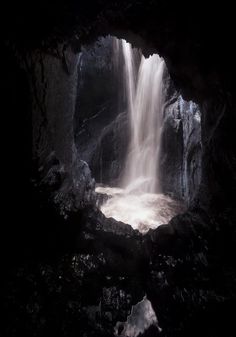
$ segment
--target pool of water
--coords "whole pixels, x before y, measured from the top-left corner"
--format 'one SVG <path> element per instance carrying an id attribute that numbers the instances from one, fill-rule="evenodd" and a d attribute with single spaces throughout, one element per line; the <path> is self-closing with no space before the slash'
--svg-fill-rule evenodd
<path id="1" fill-rule="evenodd" d="M 138 230 L 143 234 L 147 233 L 149 229 L 154 229 L 163 224 L 167 224 L 174 216 L 185 211 L 185 205 L 180 201 L 174 199 L 169 196 L 162 194 L 145 193 L 139 192 L 134 193 L 130 192 L 126 189 L 98 186 L 95 192 L 108 195 L 108 200 L 103 203 L 100 207 L 101 210 L 104 215 L 109 218 L 111 217 L 118 221 L 128 224 L 134 229 Z"/>

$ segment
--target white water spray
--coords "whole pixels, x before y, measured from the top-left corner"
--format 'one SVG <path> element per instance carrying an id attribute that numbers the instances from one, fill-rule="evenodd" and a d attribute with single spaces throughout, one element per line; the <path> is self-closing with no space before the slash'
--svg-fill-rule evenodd
<path id="1" fill-rule="evenodd" d="M 166 223 L 176 214 L 181 210 L 181 204 L 167 196 L 160 194 L 159 173 L 159 158 L 163 113 L 163 105 L 164 101 L 163 92 L 163 73 L 165 64 L 162 58 L 155 54 L 146 59 L 145 57 L 124 40 L 119 41 L 115 40 L 116 52 L 122 53 L 124 63 L 124 87 L 126 96 L 130 130 L 130 142 L 128 145 L 128 150 L 126 162 L 124 169 L 122 183 L 122 188 L 118 188 L 97 187 L 97 192 L 106 194 L 110 196 L 107 202 L 101 206 L 102 212 L 108 217 L 112 217 L 119 221 L 130 224 L 134 228 L 145 234 L 151 228 L 155 228 L 164 223 Z"/>
<path id="2" fill-rule="evenodd" d="M 122 48 L 125 66 L 125 81 L 128 104 L 128 110 L 130 121 L 130 134 L 131 138 L 123 180 L 123 186 L 129 191 L 137 191 L 145 193 L 154 193 L 160 190 L 158 179 L 158 166 L 162 120 L 163 105 L 162 82 L 164 66 L 164 60 L 155 54 L 146 59 L 142 55 L 138 73 L 136 76 L 134 62 L 135 56 L 134 52 L 130 44 L 122 39 Z"/>

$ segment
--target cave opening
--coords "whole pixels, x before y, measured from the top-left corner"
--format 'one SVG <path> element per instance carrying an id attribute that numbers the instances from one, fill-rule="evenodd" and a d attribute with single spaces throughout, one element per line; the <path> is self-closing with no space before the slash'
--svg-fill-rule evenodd
<path id="1" fill-rule="evenodd" d="M 163 224 L 167 223 L 176 215 L 185 211 L 197 192 L 201 177 L 201 114 L 198 105 L 190 101 L 185 101 L 176 89 L 171 79 L 164 61 L 157 53 L 145 57 L 140 49 L 134 47 L 124 39 L 119 39 L 114 36 L 109 35 L 98 39 L 93 44 L 83 47 L 80 55 L 78 71 L 79 80 L 77 102 L 75 117 L 75 142 L 82 159 L 87 162 L 96 181 L 96 190 L 97 205 L 105 216 L 130 225 L 145 235 L 149 229 L 154 229 Z"/>

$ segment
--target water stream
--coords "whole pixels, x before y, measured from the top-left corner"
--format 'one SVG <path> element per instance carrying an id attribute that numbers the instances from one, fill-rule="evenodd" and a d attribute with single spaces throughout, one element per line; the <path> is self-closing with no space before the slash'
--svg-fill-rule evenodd
<path id="1" fill-rule="evenodd" d="M 181 203 L 172 199 L 168 196 L 161 194 L 161 190 L 159 178 L 159 159 L 163 114 L 163 106 L 165 99 L 163 92 L 163 74 L 165 66 L 164 60 L 160 56 L 156 54 L 146 58 L 129 44 L 124 40 L 116 40 L 116 53 L 121 53 L 123 60 L 123 87 L 125 91 L 129 121 L 130 133 L 130 141 L 127 145 L 127 156 L 123 172 L 122 183 L 119 188 L 101 187 L 97 187 L 97 192 L 109 195 L 108 201 L 101 206 L 102 212 L 108 217 L 112 217 L 119 221 L 130 224 L 134 228 L 145 234 L 151 228 L 155 228 L 162 224 L 166 223 L 175 215 L 180 212 L 183 208 Z"/>

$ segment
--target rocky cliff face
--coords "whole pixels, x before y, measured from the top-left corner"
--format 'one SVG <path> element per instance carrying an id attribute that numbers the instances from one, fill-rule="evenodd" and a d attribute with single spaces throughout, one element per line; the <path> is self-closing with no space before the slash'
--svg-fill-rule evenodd
<path id="1" fill-rule="evenodd" d="M 171 95 L 167 93 L 167 100 L 164 109 L 164 117 L 162 135 L 162 140 L 160 158 L 160 181 L 163 192 L 175 195 L 174 196 L 185 200 L 188 205 L 190 205 L 198 191 L 201 179 L 201 115 L 199 107 L 191 101 L 190 102 L 184 101 L 182 97 L 176 92 L 172 92 Z M 167 91 L 168 92 L 168 86 L 170 82 L 167 86 Z"/>
<path id="2" fill-rule="evenodd" d="M 60 210 L 64 215 L 69 211 L 81 208 L 93 202 L 94 183 L 87 163 L 80 159 L 79 155 L 74 142 L 74 130 L 73 121 L 77 95 L 77 72 L 80 55 L 73 53 L 71 49 L 62 49 L 62 47 L 57 50 L 62 58 L 57 55 L 36 51 L 32 54 L 25 57 L 24 64 L 31 85 L 32 101 L 32 130 L 33 138 L 32 151 L 33 159 L 37 168 L 37 184 L 50 187 L 54 201 L 58 205 Z"/>
<path id="3" fill-rule="evenodd" d="M 115 69 L 113 50 L 114 38 L 108 37 L 99 39 L 93 44 L 82 49 L 81 59 L 78 71 L 78 85 L 76 111 L 74 118 L 75 132 L 75 140 L 78 151 L 81 157 L 88 163 L 96 182 L 113 185 L 118 184 L 126 154 L 126 148 L 128 136 L 128 131 L 127 116 L 125 112 L 121 113 L 123 106 L 121 91 L 122 87 L 119 82 L 119 76 Z"/>
<path id="4" fill-rule="evenodd" d="M 192 101 L 188 102 L 184 101 L 181 96 L 178 99 L 180 110 L 181 117 L 183 122 L 183 138 L 184 142 L 183 161 L 183 181 L 184 199 L 188 202 L 189 206 L 197 194 L 201 180 L 202 153 L 201 136 L 201 112 L 199 107 L 194 103 Z"/>

